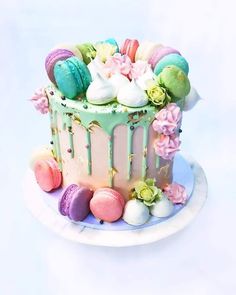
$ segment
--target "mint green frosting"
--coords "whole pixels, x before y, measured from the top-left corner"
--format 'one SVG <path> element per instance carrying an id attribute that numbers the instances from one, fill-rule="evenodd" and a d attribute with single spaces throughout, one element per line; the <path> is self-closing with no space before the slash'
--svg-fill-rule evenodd
<path id="1" fill-rule="evenodd" d="M 68 131 L 69 141 L 69 147 L 71 150 L 71 158 L 74 158 L 74 146 L 72 121 L 75 121 L 86 129 L 87 151 L 88 163 L 87 172 L 90 176 L 92 173 L 91 142 L 90 134 L 91 130 L 94 125 L 102 128 L 109 137 L 108 146 L 108 158 L 110 186 L 113 184 L 113 178 L 116 171 L 115 167 L 113 167 L 113 131 L 116 126 L 121 125 L 125 125 L 128 127 L 127 136 L 127 149 L 128 153 L 127 166 L 127 179 L 131 179 L 133 150 L 132 141 L 134 130 L 139 126 L 143 128 L 143 139 L 142 146 L 143 150 L 142 165 L 142 178 L 146 178 L 147 164 L 148 131 L 150 124 L 153 120 L 155 115 L 158 110 L 154 105 L 150 104 L 143 107 L 133 108 L 123 106 L 116 102 L 113 102 L 106 105 L 92 105 L 84 98 L 79 101 L 78 100 L 62 99 L 63 96 L 59 90 L 53 86 L 49 86 L 45 89 L 49 99 L 51 126 L 53 143 L 53 152 L 59 164 L 60 169 L 62 170 L 62 163 L 60 145 L 60 141 L 58 131 L 58 114 L 62 119 L 63 129 Z M 157 169 L 159 166 L 159 158 L 157 155 L 156 163 Z M 182 99 L 178 103 L 181 108 Z"/>

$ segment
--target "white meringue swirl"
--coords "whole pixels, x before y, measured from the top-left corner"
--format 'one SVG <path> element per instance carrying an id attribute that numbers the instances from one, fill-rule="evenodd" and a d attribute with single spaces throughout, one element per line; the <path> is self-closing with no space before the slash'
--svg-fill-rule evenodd
<path id="1" fill-rule="evenodd" d="M 132 80 L 130 83 L 122 87 L 118 93 L 117 97 L 117 101 L 121 104 L 130 107 L 140 107 L 145 106 L 148 102 L 148 98 L 146 92 L 138 86 L 135 80 Z"/>
<path id="2" fill-rule="evenodd" d="M 126 85 L 130 83 L 129 79 L 123 75 L 119 73 L 115 73 L 117 74 L 112 75 L 110 79 L 109 80 L 109 81 L 113 86 L 115 90 L 115 96 L 117 97 L 119 90 Z"/>
<path id="3" fill-rule="evenodd" d="M 99 74 L 98 73 L 96 77 L 89 86 L 86 93 L 86 96 L 89 103 L 97 105 L 102 105 L 110 102 L 113 101 L 116 96 L 115 94 L 115 90 L 113 86 L 109 81 L 105 79 Z"/>

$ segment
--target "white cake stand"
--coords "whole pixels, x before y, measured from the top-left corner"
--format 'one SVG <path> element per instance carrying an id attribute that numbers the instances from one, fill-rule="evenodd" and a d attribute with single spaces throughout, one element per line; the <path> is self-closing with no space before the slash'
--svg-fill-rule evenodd
<path id="1" fill-rule="evenodd" d="M 44 225 L 64 238 L 69 240 L 81 243 L 93 245 L 117 247 L 131 246 L 145 244 L 158 241 L 180 231 L 191 222 L 203 206 L 207 197 L 207 181 L 203 170 L 196 161 L 185 157 L 191 168 L 194 176 L 194 185 L 192 194 L 190 199 L 184 207 L 175 215 L 160 223 L 140 229 L 125 230 L 119 231 L 115 230 L 100 230 L 73 223 L 59 214 L 54 210 L 43 200 L 41 191 L 35 181 L 32 171 L 28 170 L 25 176 L 23 184 L 25 203 L 32 214 Z"/>

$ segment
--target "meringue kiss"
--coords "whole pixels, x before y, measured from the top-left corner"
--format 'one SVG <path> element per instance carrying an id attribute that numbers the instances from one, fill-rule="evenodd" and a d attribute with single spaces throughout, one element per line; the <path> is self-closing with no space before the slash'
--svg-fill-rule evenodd
<path id="1" fill-rule="evenodd" d="M 109 80 L 109 81 L 113 86 L 115 89 L 115 96 L 117 96 L 120 89 L 124 86 L 130 83 L 129 79 L 125 76 L 119 73 L 115 73 L 117 74 L 112 75 L 110 79 Z"/>
<path id="2" fill-rule="evenodd" d="M 107 80 L 103 78 L 100 74 L 97 74 L 96 78 L 94 80 L 89 86 L 86 93 L 86 96 L 89 103 L 97 105 L 102 105 L 111 102 L 116 97 L 115 93 L 115 89 L 111 83 Z"/>
<path id="3" fill-rule="evenodd" d="M 138 86 L 135 80 L 132 80 L 130 83 L 122 87 L 118 93 L 117 98 L 118 102 L 123 105 L 130 107 L 140 107 L 145 106 L 148 102 L 148 98 L 146 92 Z"/>

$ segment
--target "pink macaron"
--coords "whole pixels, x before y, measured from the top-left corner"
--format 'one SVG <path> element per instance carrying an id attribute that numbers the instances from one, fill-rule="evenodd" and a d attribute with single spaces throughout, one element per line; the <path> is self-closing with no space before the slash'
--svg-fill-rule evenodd
<path id="1" fill-rule="evenodd" d="M 138 40 L 134 39 L 133 40 L 129 39 L 126 39 L 122 46 L 121 47 L 120 52 L 121 54 L 125 54 L 129 57 L 132 62 L 135 62 L 135 58 L 136 52 L 139 46 L 139 44 Z"/>
<path id="2" fill-rule="evenodd" d="M 43 160 L 39 160 L 35 162 L 34 167 L 34 172 L 36 180 L 41 189 L 47 192 L 49 192 L 57 188 L 61 185 L 62 179 L 61 171 L 60 170 L 57 163 L 54 158 L 49 158 L 51 159 Z"/>
<path id="3" fill-rule="evenodd" d="M 151 64 L 152 69 L 154 69 L 157 63 L 165 56 L 169 54 L 173 54 L 173 53 L 181 55 L 180 52 L 173 48 L 165 46 L 161 47 L 159 47 L 154 51 L 152 55 L 149 59 L 148 63 Z"/>
<path id="4" fill-rule="evenodd" d="M 55 49 L 51 51 L 46 58 L 45 63 L 45 67 L 50 81 L 56 85 L 56 83 L 54 75 L 54 67 L 57 62 L 60 61 L 64 60 L 73 56 L 74 56 L 74 53 L 71 51 L 67 49 Z"/>
<path id="5" fill-rule="evenodd" d="M 109 222 L 113 222 L 117 220 L 122 216 L 124 208 L 125 202 L 124 197 L 118 192 L 110 188 L 100 188 L 95 191 L 95 192 L 90 202 L 90 207 L 91 211 L 96 218 L 105 221 Z"/>

